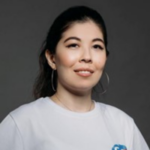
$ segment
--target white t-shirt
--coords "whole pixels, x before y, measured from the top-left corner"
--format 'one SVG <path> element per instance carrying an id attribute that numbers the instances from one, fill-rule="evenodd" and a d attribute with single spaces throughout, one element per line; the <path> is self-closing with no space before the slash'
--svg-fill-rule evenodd
<path id="1" fill-rule="evenodd" d="M 83 113 L 73 112 L 62 107 L 52 101 L 49 97 L 37 99 L 37 100 L 28 104 L 23 105 L 13 111 L 4 119 L 0 125 L 0 150 L 149 150 L 147 145 L 141 134 L 135 124 L 132 118 L 120 110 L 112 106 L 107 105 L 99 102 L 95 102 L 95 108 L 88 112 Z"/>

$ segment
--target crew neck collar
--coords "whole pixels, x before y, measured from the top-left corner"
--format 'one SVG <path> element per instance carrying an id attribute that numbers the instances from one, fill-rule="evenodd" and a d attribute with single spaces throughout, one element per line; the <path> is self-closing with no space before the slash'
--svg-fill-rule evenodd
<path id="1" fill-rule="evenodd" d="M 99 109 L 98 108 L 98 103 L 94 100 L 93 99 L 94 103 L 94 108 L 91 110 L 87 112 L 77 112 L 69 110 L 61 106 L 54 102 L 51 98 L 47 96 L 47 97 L 44 98 L 47 104 L 51 106 L 51 109 L 54 109 L 56 111 L 61 113 L 61 114 L 73 116 L 78 117 L 88 117 L 92 116 L 92 117 L 96 115 Z"/>

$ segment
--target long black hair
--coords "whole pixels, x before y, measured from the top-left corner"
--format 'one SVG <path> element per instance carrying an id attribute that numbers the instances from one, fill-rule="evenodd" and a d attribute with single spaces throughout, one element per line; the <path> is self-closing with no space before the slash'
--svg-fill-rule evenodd
<path id="1" fill-rule="evenodd" d="M 51 79 L 52 69 L 48 64 L 45 55 L 45 51 L 48 50 L 49 50 L 51 54 L 55 54 L 55 52 L 57 44 L 61 38 L 63 33 L 74 23 L 77 22 L 85 22 L 90 20 L 97 24 L 98 26 L 101 30 L 103 34 L 105 47 L 106 47 L 106 55 L 108 56 L 109 53 L 107 49 L 107 33 L 105 24 L 103 19 L 99 13 L 97 11 L 85 6 L 76 6 L 68 9 L 61 13 L 54 21 L 48 32 L 46 39 L 43 44 L 41 52 L 39 58 L 40 71 L 38 76 L 36 79 L 34 86 L 33 92 L 35 99 L 42 97 L 51 96 L 55 93 L 55 92 L 52 87 Z M 55 88 L 57 88 L 57 73 L 56 71 L 54 72 L 53 85 Z"/>

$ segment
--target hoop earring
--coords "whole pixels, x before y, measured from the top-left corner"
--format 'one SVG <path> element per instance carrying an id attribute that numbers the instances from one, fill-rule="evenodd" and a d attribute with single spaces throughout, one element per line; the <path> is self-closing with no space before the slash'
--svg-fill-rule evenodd
<path id="1" fill-rule="evenodd" d="M 53 82 L 54 72 L 56 70 L 52 70 L 51 79 L 51 83 L 53 91 L 56 91 L 56 88 L 55 90 Z"/>
<path id="2" fill-rule="evenodd" d="M 105 90 L 101 93 L 99 94 L 101 95 L 105 93 L 106 93 L 106 92 L 108 88 L 110 79 L 109 78 L 108 74 L 105 72 L 105 73 L 107 80 L 108 84 Z"/>
<path id="3" fill-rule="evenodd" d="M 102 93 L 96 92 L 100 95 L 101 95 L 105 93 L 106 93 L 106 92 L 108 88 L 110 79 L 109 78 L 108 74 L 105 72 L 104 72 L 106 76 L 107 80 L 107 84 L 108 83 L 106 88 L 105 89 Z M 104 87 L 100 84 L 100 85 L 102 88 Z M 99 83 L 98 82 L 98 84 L 99 84 Z M 95 89 L 95 91 L 96 91 L 96 90 Z"/>

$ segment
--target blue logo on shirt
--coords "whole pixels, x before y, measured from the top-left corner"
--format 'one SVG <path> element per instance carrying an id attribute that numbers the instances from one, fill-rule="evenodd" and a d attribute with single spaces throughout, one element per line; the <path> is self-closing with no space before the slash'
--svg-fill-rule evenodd
<path id="1" fill-rule="evenodd" d="M 115 147 L 112 148 L 112 150 L 127 150 L 126 146 L 117 144 L 113 146 Z"/>

